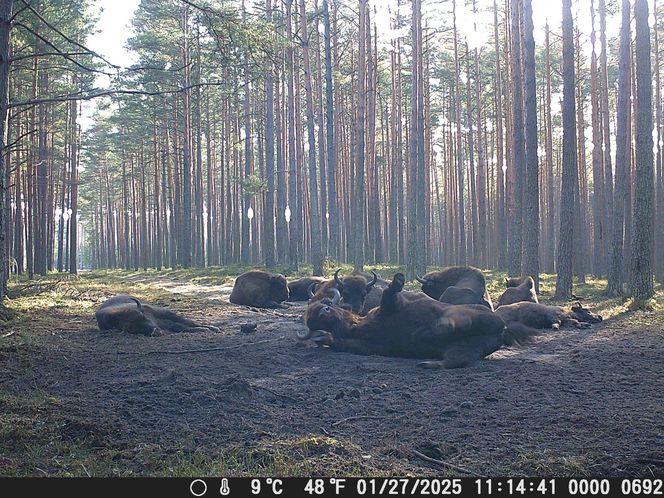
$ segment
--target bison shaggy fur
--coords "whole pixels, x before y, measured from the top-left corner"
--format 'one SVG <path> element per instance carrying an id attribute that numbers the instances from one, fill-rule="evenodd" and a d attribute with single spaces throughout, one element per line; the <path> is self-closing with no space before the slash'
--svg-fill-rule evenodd
<path id="1" fill-rule="evenodd" d="M 289 292 L 286 278 L 282 275 L 259 270 L 252 270 L 239 275 L 236 279 L 229 299 L 231 303 L 263 308 L 288 308 L 280 303 L 289 299 Z"/>
<path id="2" fill-rule="evenodd" d="M 305 322 L 314 341 L 333 350 L 366 355 L 377 355 L 440 360 L 445 368 L 464 367 L 490 354 L 500 348 L 503 343 L 504 322 L 501 318 L 482 305 L 452 305 L 440 302 L 425 296 L 401 293 L 406 278 L 399 272 L 382 294 L 380 306 L 372 309 L 364 318 L 336 305 L 328 299 L 311 302 L 305 314 Z"/>
<path id="3" fill-rule="evenodd" d="M 289 301 L 309 301 L 310 297 L 311 297 L 310 292 L 315 294 L 318 287 L 329 280 L 327 278 L 315 276 L 309 277 L 302 277 L 292 281 L 288 282 L 289 297 Z"/>
<path id="4" fill-rule="evenodd" d="M 381 282 L 387 284 L 387 282 L 381 279 L 374 273 L 369 276 L 365 273 L 361 272 L 355 272 L 349 275 L 339 277 L 340 268 L 334 273 L 334 278 L 324 283 L 318 287 L 316 294 L 312 297 L 311 301 L 320 301 L 329 296 L 330 289 L 335 288 L 338 290 L 341 296 L 340 306 L 351 311 L 356 314 L 365 315 L 373 308 L 379 305 L 381 300 L 383 289 Z"/>
<path id="5" fill-rule="evenodd" d="M 168 309 L 148 304 L 128 295 L 119 295 L 106 300 L 94 314 L 100 330 L 110 330 L 115 329 L 130 333 L 152 336 L 160 335 L 161 330 L 168 330 L 174 332 L 190 332 L 211 331 L 218 332 L 219 328 L 208 325 L 203 325 L 182 316 Z"/>
<path id="6" fill-rule="evenodd" d="M 532 277 L 528 276 L 526 277 L 522 277 L 506 279 L 506 288 L 502 295 L 498 298 L 497 307 L 498 307 L 519 302 L 526 302 L 539 303 L 538 297 L 535 288 L 535 283 Z"/>
<path id="7" fill-rule="evenodd" d="M 545 329 L 552 328 L 556 330 L 563 326 L 568 325 L 578 328 L 587 328 L 592 324 L 601 322 L 603 317 L 592 313 L 577 302 L 569 308 L 530 302 L 518 302 L 511 304 L 500 306 L 496 309 L 495 314 L 501 317 L 506 324 L 508 330 L 519 331 L 526 331 L 534 334 L 539 329 Z"/>
<path id="8" fill-rule="evenodd" d="M 422 285 L 422 291 L 433 299 L 450 304 L 481 304 L 493 310 L 491 299 L 486 289 L 486 280 L 480 269 L 467 266 L 452 266 L 439 271 L 433 271 L 417 278 Z"/>

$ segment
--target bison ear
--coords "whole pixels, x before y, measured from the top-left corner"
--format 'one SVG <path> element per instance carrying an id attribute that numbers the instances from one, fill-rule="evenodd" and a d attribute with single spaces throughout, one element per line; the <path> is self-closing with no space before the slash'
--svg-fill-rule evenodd
<path id="1" fill-rule="evenodd" d="M 583 309 L 583 308 L 580 302 L 579 301 L 575 301 L 572 305 L 571 307 L 572 311 L 579 311 Z"/>

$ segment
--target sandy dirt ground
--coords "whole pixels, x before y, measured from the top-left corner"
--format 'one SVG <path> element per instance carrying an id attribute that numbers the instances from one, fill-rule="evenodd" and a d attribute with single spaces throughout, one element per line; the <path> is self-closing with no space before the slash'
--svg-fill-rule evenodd
<path id="1" fill-rule="evenodd" d="M 65 329 L 52 330 L 38 346 L 0 349 L 0 392 L 13 397 L 47 396 L 57 417 L 40 407 L 34 419 L 58 424 L 62 439 L 80 442 L 116 464 L 103 473 L 119 475 L 150 475 L 154 468 L 145 464 L 140 452 L 151 452 L 166 461 L 185 451 L 214 458 L 230 448 L 278 447 L 285 441 L 319 438 L 322 443 L 294 457 L 309 460 L 305 471 L 324 475 L 338 472 L 340 461 L 352 462 L 347 472 L 404 475 L 444 475 L 648 476 L 664 474 L 664 330 L 646 325 L 648 317 L 631 313 L 584 330 L 550 331 L 525 347 L 503 349 L 471 367 L 457 370 L 428 370 L 417 367 L 416 360 L 341 354 L 296 339 L 295 332 L 305 326 L 299 321 L 305 305 L 299 303 L 286 310 L 259 310 L 227 303 L 230 286 L 201 286 L 151 276 L 153 283 L 173 293 L 170 302 L 159 303 L 221 328 L 222 333 L 166 333 L 159 337 L 134 336 L 117 332 L 100 332 L 91 316 L 81 316 Z M 34 470 L 20 463 L 21 441 L 17 441 L 0 456 L 0 474 L 58 474 L 58 459 L 43 460 Z M 181 306 L 181 296 L 196 297 L 197 306 Z M 254 333 L 240 333 L 240 324 L 257 323 Z M 417 453 L 450 464 L 446 466 L 422 458 Z M 12 407 L 0 405 L 0 412 L 11 413 Z"/>

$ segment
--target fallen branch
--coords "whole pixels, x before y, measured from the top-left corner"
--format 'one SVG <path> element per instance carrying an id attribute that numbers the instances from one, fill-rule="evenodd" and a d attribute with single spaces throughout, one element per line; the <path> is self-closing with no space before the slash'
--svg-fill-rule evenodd
<path id="1" fill-rule="evenodd" d="M 412 450 L 412 453 L 419 458 L 428 462 L 459 471 L 460 472 L 471 475 L 476 475 L 479 477 L 486 477 L 473 472 L 468 470 L 462 467 L 440 460 L 429 457 L 420 452 L 416 450 Z"/>
<path id="2" fill-rule="evenodd" d="M 150 351 L 143 353 L 143 355 L 158 354 L 175 354 L 198 353 L 214 351 L 231 350 L 241 348 L 246 346 L 250 346 L 265 343 L 274 342 L 285 338 L 285 336 L 281 336 L 277 338 L 270 339 L 232 346 L 222 347 L 217 347 L 201 349 L 181 350 L 162 350 Z M 121 351 L 123 352 L 118 352 L 118 354 L 132 354 L 133 352 Z"/>
<path id="3" fill-rule="evenodd" d="M 6 333 L 1 336 L 2 338 L 6 338 L 11 336 L 15 334 L 16 332 L 17 331 L 13 331 Z"/>

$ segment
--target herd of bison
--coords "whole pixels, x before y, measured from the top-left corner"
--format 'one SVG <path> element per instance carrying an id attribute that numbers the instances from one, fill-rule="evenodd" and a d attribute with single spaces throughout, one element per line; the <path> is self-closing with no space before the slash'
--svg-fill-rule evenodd
<path id="1" fill-rule="evenodd" d="M 483 273 L 477 268 L 456 266 L 418 276 L 422 292 L 404 291 L 405 277 L 399 272 L 389 281 L 381 279 L 373 271 L 369 274 L 358 272 L 342 277 L 337 269 L 333 278 L 305 277 L 289 282 L 283 275 L 259 270 L 251 270 L 237 277 L 230 298 L 231 303 L 261 308 L 287 308 L 286 301 L 308 301 L 303 317 L 307 330 L 297 332 L 297 339 L 312 341 L 321 347 L 363 355 L 375 355 L 421 359 L 423 366 L 451 368 L 465 367 L 495 352 L 504 345 L 523 344 L 546 329 L 557 329 L 566 325 L 581 328 L 602 320 L 601 316 L 592 313 L 576 302 L 570 308 L 540 304 L 531 276 L 506 279 L 506 288 L 494 308 Z M 152 336 L 159 335 L 162 329 L 175 332 L 218 331 L 216 327 L 195 322 L 163 307 L 154 306 L 127 295 L 118 295 L 104 302 L 94 315 L 101 330 L 119 329 L 125 332 Z"/>

